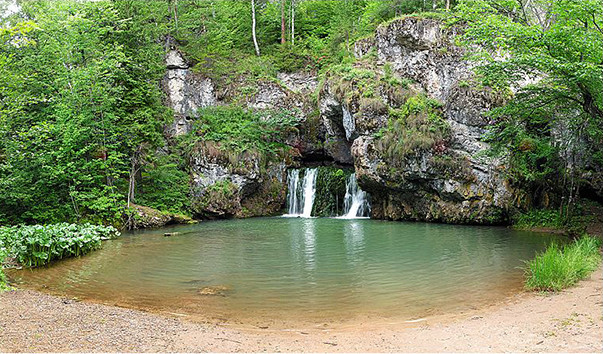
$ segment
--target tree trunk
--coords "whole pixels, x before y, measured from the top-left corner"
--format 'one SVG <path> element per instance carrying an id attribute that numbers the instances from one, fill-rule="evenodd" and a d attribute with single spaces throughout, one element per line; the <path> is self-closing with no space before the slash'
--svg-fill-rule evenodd
<path id="1" fill-rule="evenodd" d="M 295 0 L 292 0 L 291 3 L 291 43 L 292 47 L 294 45 L 295 31 Z"/>
<path id="2" fill-rule="evenodd" d="M 432 10 L 433 10 L 435 11 L 437 7 L 437 0 L 433 0 L 432 5 Z"/>
<path id="3" fill-rule="evenodd" d="M 252 34 L 255 50 L 257 56 L 260 56 L 260 51 L 257 40 L 256 31 L 256 19 L 255 4 L 255 0 L 251 0 L 252 16 Z"/>
<path id="4" fill-rule="evenodd" d="M 285 15 L 285 1 L 287 0 L 281 0 L 281 44 L 285 44 L 286 40 L 285 38 L 286 34 Z"/>
<path id="5" fill-rule="evenodd" d="M 136 178 L 138 161 L 139 157 L 139 151 L 137 148 L 137 150 L 133 152 L 131 159 L 131 170 L 129 176 L 129 185 L 127 199 L 127 205 L 129 208 L 134 201 L 135 191 Z"/>
<path id="6" fill-rule="evenodd" d="M 446 0 L 446 11 L 448 12 L 450 9 L 450 0 Z"/>

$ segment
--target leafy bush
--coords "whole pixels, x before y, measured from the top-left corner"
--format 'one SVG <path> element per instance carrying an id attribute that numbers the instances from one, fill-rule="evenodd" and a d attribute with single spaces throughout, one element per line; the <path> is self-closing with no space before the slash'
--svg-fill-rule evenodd
<path id="1" fill-rule="evenodd" d="M 521 214 L 515 218 L 514 223 L 515 227 L 520 228 L 549 227 L 554 228 L 560 228 L 564 226 L 564 220 L 559 211 L 555 210 L 541 209 L 543 210 L 531 210 L 527 213 Z"/>
<path id="2" fill-rule="evenodd" d="M 102 226 L 87 224 L 82 225 L 63 223 L 44 226 L 40 225 L 0 227 L 0 247 L 4 246 L 6 255 L 26 267 L 37 267 L 47 264 L 52 261 L 70 257 L 78 257 L 101 247 L 101 241 L 118 237 L 120 233 L 114 228 L 110 226 Z"/>
<path id="3" fill-rule="evenodd" d="M 0 239 L 0 292 L 7 290 L 8 286 L 6 281 L 6 277 L 2 270 L 2 268 L 4 261 L 6 257 L 6 249 L 4 248 L 4 244 L 1 238 Z"/>
<path id="4" fill-rule="evenodd" d="M 249 150 L 256 150 L 262 153 L 277 153 L 288 147 L 284 142 L 288 133 L 296 127 L 299 122 L 299 118 L 289 111 L 269 112 L 258 113 L 235 106 L 233 107 L 213 107 L 204 109 L 198 112 L 200 118 L 195 121 L 192 134 L 187 137 L 189 141 L 194 143 L 199 140 L 220 142 L 223 149 L 239 152 Z"/>
<path id="5" fill-rule="evenodd" d="M 563 246 L 556 244 L 549 246 L 546 251 L 538 255 L 532 260 L 526 263 L 526 270 L 525 268 L 526 280 L 525 285 L 527 289 L 531 290 L 548 291 L 558 291 L 574 284 L 578 281 L 585 278 L 599 266 L 601 261 L 600 246 L 601 248 L 601 240 L 597 238 L 589 236 L 585 236 L 570 244 Z"/>
<path id="6" fill-rule="evenodd" d="M 141 180 L 138 189 L 138 194 L 136 198 L 136 202 L 143 205 L 163 211 L 174 213 L 179 213 L 188 214 L 190 207 L 189 193 L 190 195 L 189 177 L 182 160 L 178 155 L 159 155 L 141 171 Z"/>
<path id="7" fill-rule="evenodd" d="M 388 126 L 376 135 L 377 140 L 376 145 L 388 162 L 395 167 L 403 166 L 406 157 L 419 152 L 431 150 L 435 155 L 440 155 L 446 152 L 446 147 L 450 134 L 450 127 L 442 116 L 440 103 L 421 95 L 417 95 L 407 99 L 404 105 L 399 109 L 391 109 L 389 113 L 390 118 Z"/>

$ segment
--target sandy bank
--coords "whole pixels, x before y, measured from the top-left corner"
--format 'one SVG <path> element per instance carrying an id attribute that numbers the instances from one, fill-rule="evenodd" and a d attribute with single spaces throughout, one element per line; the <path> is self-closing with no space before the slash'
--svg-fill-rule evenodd
<path id="1" fill-rule="evenodd" d="M 104 351 L 195 351 L 256 351 L 353 352 L 357 351 L 418 352 L 454 351 L 459 352 L 556 352 L 603 352 L 603 271 L 599 270 L 575 287 L 557 294 L 545 295 L 527 293 L 516 295 L 504 303 L 467 313 L 455 318 L 433 318 L 399 327 L 390 324 L 382 326 L 366 326 L 360 323 L 356 326 L 333 330 L 326 326 L 276 331 L 269 328 L 239 329 L 216 325 L 189 322 L 182 318 L 157 315 L 134 310 L 75 301 L 31 291 L 14 291 L 0 294 L 0 351 Z"/>

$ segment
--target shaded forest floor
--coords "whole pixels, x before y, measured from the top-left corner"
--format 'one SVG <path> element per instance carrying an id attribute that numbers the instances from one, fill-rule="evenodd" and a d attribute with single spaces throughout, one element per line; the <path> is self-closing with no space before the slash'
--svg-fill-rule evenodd
<path id="1" fill-rule="evenodd" d="M 342 328 L 301 328 L 282 331 L 267 329 L 240 329 L 212 324 L 195 323 L 179 318 L 169 317 L 133 310 L 72 300 L 31 291 L 17 290 L 0 294 L 0 352 L 36 352 L 45 351 L 96 352 L 118 351 L 135 352 L 151 351 L 212 352 L 268 351 L 325 352 L 500 352 L 603 352 L 603 273 L 600 268 L 592 276 L 575 287 L 556 294 L 521 293 L 497 305 L 450 317 L 429 318 L 424 321 L 401 326 L 359 324 Z"/>

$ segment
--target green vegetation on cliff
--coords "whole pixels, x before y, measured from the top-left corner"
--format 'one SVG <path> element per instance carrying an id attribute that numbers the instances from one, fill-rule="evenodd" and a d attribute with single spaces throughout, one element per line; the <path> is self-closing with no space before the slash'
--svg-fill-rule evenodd
<path id="1" fill-rule="evenodd" d="M 249 151 L 253 150 L 265 155 L 275 154 L 290 147 L 284 143 L 287 135 L 296 129 L 299 119 L 293 113 L 286 110 L 271 112 L 258 113 L 235 106 L 215 107 L 202 109 L 198 112 L 199 118 L 194 122 L 192 133 L 185 139 L 190 142 L 201 141 L 211 141 L 220 143 L 220 147 L 226 150 L 237 152 Z"/>
<path id="2" fill-rule="evenodd" d="M 491 87 L 507 96 L 507 103 L 489 112 L 493 123 L 488 138 L 495 154 L 507 157 L 506 171 L 510 181 L 532 191 L 533 204 L 547 208 L 562 206 L 562 218 L 566 223 L 572 214 L 581 190 L 588 189 L 587 195 L 594 198 L 602 193 L 603 185 L 599 182 L 603 173 L 603 89 L 603 7 L 599 0 L 549 0 L 531 3 L 518 1 L 495 0 L 483 1 L 468 0 L 458 3 L 452 22 L 465 28 L 460 41 L 472 45 L 473 58 L 478 60 L 477 75 L 483 85 Z"/>
<path id="3" fill-rule="evenodd" d="M 407 156 L 416 154 L 422 151 L 428 151 L 440 155 L 446 153 L 450 132 L 449 124 L 442 118 L 441 103 L 421 95 L 416 95 L 408 98 L 400 109 L 390 109 L 388 126 L 377 134 L 377 148 L 381 150 L 384 157 L 392 166 L 397 167 L 401 164 L 405 164 Z"/>
<path id="4" fill-rule="evenodd" d="M 329 217 L 342 215 L 346 190 L 346 179 L 351 175 L 352 170 L 346 170 L 334 167 L 319 167 L 316 179 L 316 185 L 315 196 L 312 213 L 313 216 L 318 216 Z"/>

